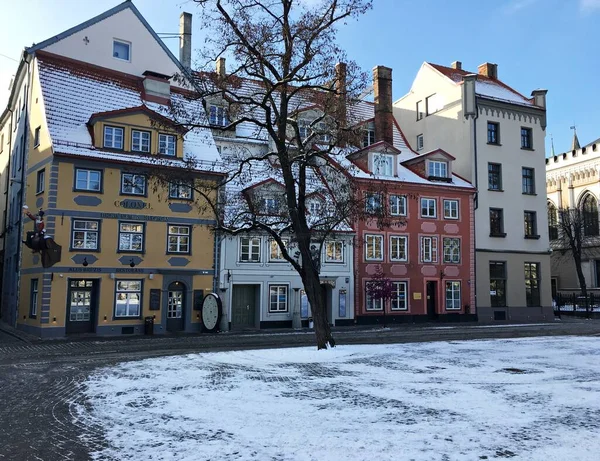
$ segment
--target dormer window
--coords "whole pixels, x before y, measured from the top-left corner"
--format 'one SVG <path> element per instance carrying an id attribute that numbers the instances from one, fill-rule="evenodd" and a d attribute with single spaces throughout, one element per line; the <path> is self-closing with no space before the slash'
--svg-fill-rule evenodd
<path id="1" fill-rule="evenodd" d="M 211 125 L 223 127 L 228 125 L 229 121 L 227 111 L 225 107 L 214 105 L 209 106 L 209 120 Z"/>
<path id="2" fill-rule="evenodd" d="M 272 197 L 265 197 L 267 198 L 262 198 L 261 203 L 261 211 L 266 214 L 277 214 L 280 210 L 280 200 L 276 198 Z"/>
<path id="3" fill-rule="evenodd" d="M 448 166 L 447 162 L 439 161 L 429 161 L 428 170 L 428 174 L 430 177 L 441 178 L 448 178 Z"/>
<path id="4" fill-rule="evenodd" d="M 322 204 L 320 200 L 315 199 L 310 201 L 308 205 L 309 207 L 309 213 L 312 215 L 316 215 L 320 214 L 323 208 L 322 209 Z"/>
<path id="5" fill-rule="evenodd" d="M 176 137 L 173 135 L 159 134 L 159 154 L 171 156 L 176 156 Z"/>
<path id="6" fill-rule="evenodd" d="M 132 142 L 131 149 L 132 151 L 150 153 L 150 132 L 137 130 L 132 130 Z"/>
<path id="7" fill-rule="evenodd" d="M 363 131 L 362 143 L 362 147 L 366 147 L 370 145 L 375 143 L 375 131 L 373 122 L 370 122 Z"/>
<path id="8" fill-rule="evenodd" d="M 104 147 L 107 148 L 123 150 L 123 144 L 124 132 L 123 128 L 108 126 L 104 126 Z"/>
<path id="9" fill-rule="evenodd" d="M 394 158 L 393 155 L 380 153 L 373 153 L 373 166 L 372 170 L 375 175 L 386 176 L 393 176 L 393 162 Z"/>
<path id="10" fill-rule="evenodd" d="M 304 140 L 314 132 L 316 135 L 316 139 L 321 143 L 329 143 L 331 139 L 330 129 L 327 123 L 323 121 L 316 123 L 311 126 L 312 122 L 305 120 L 298 120 L 298 127 L 301 139 Z"/>
<path id="11" fill-rule="evenodd" d="M 113 57 L 125 61 L 130 61 L 131 53 L 130 55 L 131 48 L 131 44 L 127 42 L 119 40 L 113 40 Z"/>

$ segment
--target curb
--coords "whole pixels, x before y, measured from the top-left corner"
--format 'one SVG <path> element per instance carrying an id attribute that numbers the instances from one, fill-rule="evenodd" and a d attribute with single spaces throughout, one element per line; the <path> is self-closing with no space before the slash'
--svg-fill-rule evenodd
<path id="1" fill-rule="evenodd" d="M 26 335 L 13 328 L 3 322 L 0 321 L 0 332 L 4 333 L 17 339 L 27 344 L 32 344 L 32 341 L 25 336 Z"/>

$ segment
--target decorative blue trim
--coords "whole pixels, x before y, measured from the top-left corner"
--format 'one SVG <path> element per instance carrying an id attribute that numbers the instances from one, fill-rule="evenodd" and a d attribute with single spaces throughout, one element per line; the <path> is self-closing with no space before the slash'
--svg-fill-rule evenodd
<path id="1" fill-rule="evenodd" d="M 41 208 L 43 206 L 44 202 L 44 198 L 42 197 L 38 197 L 36 200 L 36 208 Z"/>
<path id="2" fill-rule="evenodd" d="M 210 275 L 214 276 L 214 269 L 182 269 L 160 268 L 147 268 L 111 267 L 93 267 L 71 266 L 55 266 L 45 269 L 41 267 L 22 269 L 21 273 L 26 275 L 45 273 L 43 274 L 60 273 L 79 273 L 83 274 L 90 273 L 109 273 L 148 274 L 175 274 L 204 275 Z M 127 264 L 131 257 L 127 257 Z"/>
<path id="3" fill-rule="evenodd" d="M 52 156 L 50 156 L 30 167 L 27 171 L 27 175 L 28 175 L 38 170 L 44 166 L 52 161 Z"/>
<path id="4" fill-rule="evenodd" d="M 190 262 L 188 258 L 182 257 L 172 257 L 167 260 L 167 261 L 171 266 L 176 267 L 183 267 L 187 266 Z"/>
<path id="5" fill-rule="evenodd" d="M 85 258 L 88 264 L 94 264 L 98 259 L 95 255 L 91 254 L 75 254 L 71 259 L 74 263 L 79 265 L 83 264 Z"/>
<path id="6" fill-rule="evenodd" d="M 102 203 L 102 199 L 98 197 L 94 196 L 90 196 L 78 195 L 73 198 L 73 200 L 77 205 L 84 206 L 96 207 Z"/>
<path id="7" fill-rule="evenodd" d="M 129 256 L 125 255 L 118 259 L 119 262 L 124 265 L 128 265 L 133 261 L 136 266 L 143 262 L 142 258 L 138 256 Z"/>
<path id="8" fill-rule="evenodd" d="M 169 203 L 169 207 L 171 211 L 181 213 L 188 213 L 192 210 L 192 206 L 190 204 L 186 203 Z"/>
<path id="9" fill-rule="evenodd" d="M 217 220 L 181 217 L 173 218 L 173 216 L 161 216 L 141 214 L 129 214 L 100 211 L 67 210 L 65 209 L 52 209 L 47 211 L 46 216 L 57 216 L 72 217 L 82 219 L 115 219 L 129 222 L 133 221 L 142 222 L 162 222 L 167 223 L 175 219 L 178 223 L 188 225 L 201 225 L 212 226 L 216 225 Z"/>

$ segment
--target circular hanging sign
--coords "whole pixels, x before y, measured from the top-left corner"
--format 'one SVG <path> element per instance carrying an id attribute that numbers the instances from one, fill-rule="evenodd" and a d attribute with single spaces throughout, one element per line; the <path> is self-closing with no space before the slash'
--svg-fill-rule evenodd
<path id="1" fill-rule="evenodd" d="M 201 310 L 202 320 L 205 329 L 210 332 L 214 332 L 218 327 L 222 312 L 222 304 L 221 300 L 217 294 L 213 293 L 208 293 L 205 297 L 203 301 Z"/>

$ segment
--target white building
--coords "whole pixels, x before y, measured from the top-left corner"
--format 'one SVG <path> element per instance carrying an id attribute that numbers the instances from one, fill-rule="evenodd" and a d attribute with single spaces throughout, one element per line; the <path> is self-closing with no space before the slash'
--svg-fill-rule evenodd
<path id="1" fill-rule="evenodd" d="M 540 320 L 553 318 L 550 287 L 550 252 L 547 228 L 546 199 L 542 186 L 545 178 L 545 164 L 546 90 L 535 90 L 529 99 L 498 79 L 497 64 L 486 63 L 479 66 L 477 75 L 463 70 L 460 61 L 449 67 L 426 63 L 421 66 L 409 92 L 394 104 L 394 114 L 416 151 L 426 152 L 440 147 L 456 156 L 453 168 L 456 173 L 471 181 L 478 189 L 475 216 L 476 238 L 476 288 L 477 310 L 480 321 L 507 320 Z"/>

